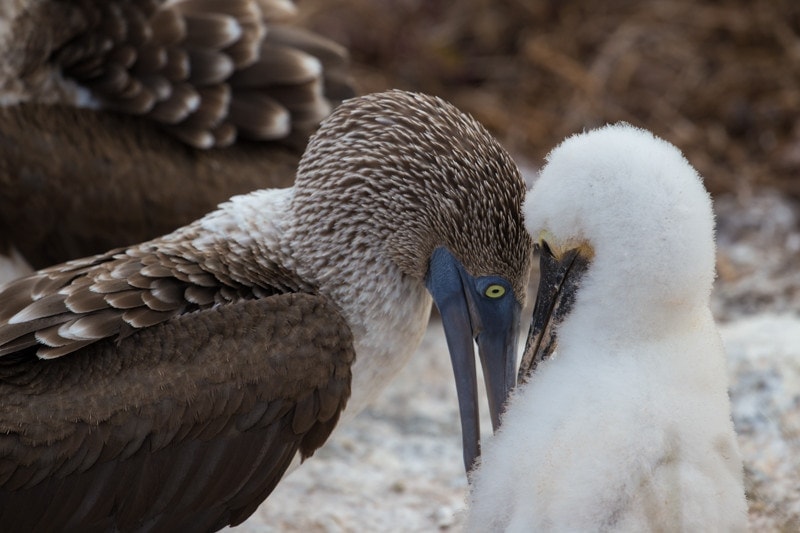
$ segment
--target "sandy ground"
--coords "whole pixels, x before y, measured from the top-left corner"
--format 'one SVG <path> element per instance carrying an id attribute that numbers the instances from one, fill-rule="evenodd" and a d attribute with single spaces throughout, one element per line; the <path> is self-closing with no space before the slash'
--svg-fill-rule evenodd
<path id="1" fill-rule="evenodd" d="M 372 407 L 334 434 L 330 442 L 298 470 L 287 477 L 265 503 L 239 530 L 253 532 L 460 531 L 466 486 L 462 463 L 456 398 L 446 346 L 440 323 L 434 318 L 415 357 Z M 794 208 L 778 196 L 769 194 L 751 198 L 723 198 L 716 202 L 719 232 L 720 275 L 712 301 L 728 353 L 734 418 L 745 463 L 745 473 L 753 531 L 800 531 L 800 322 L 796 260 L 800 246 Z M 485 412 L 483 426 L 485 434 L 490 426 Z"/>

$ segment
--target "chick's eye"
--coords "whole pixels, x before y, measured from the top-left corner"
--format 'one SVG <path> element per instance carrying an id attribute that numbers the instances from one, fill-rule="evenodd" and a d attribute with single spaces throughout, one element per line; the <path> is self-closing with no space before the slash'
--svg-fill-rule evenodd
<path id="1" fill-rule="evenodd" d="M 487 287 L 484 294 L 488 297 L 494 299 L 502 297 L 505 294 L 506 290 L 502 285 L 492 284 Z"/>

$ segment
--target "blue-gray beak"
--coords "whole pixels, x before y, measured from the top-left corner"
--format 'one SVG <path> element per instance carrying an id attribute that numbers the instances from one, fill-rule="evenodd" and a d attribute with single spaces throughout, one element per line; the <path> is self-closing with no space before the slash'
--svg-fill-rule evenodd
<path id="1" fill-rule="evenodd" d="M 477 341 L 488 397 L 493 430 L 497 430 L 505 401 L 515 382 L 516 353 L 521 305 L 517 300 L 508 281 L 498 276 L 473 277 L 445 247 L 435 249 L 430 261 L 426 282 L 441 315 L 455 376 L 462 430 L 463 453 L 465 468 L 469 473 L 480 453 L 480 434 L 476 371 L 473 340 Z"/>

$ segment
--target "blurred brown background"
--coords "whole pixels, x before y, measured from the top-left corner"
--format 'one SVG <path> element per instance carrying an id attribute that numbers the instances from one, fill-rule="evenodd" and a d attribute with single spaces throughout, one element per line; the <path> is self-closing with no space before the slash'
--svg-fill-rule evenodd
<path id="1" fill-rule="evenodd" d="M 464 0 L 457 2 L 426 0 L 300 0 L 301 24 L 339 41 L 351 51 L 357 85 L 362 93 L 394 87 L 437 94 L 448 99 L 486 124 L 514 155 L 538 165 L 546 153 L 568 134 L 620 119 L 648 129 L 679 146 L 704 177 L 712 193 L 731 191 L 746 194 L 755 187 L 772 186 L 799 200 L 800 191 L 800 2 L 788 0 L 691 1 L 687 0 L 603 1 Z"/>

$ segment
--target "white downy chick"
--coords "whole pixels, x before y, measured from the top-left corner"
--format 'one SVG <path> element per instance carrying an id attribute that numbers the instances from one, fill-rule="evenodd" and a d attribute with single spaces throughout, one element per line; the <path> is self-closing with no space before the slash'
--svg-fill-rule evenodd
<path id="1" fill-rule="evenodd" d="M 710 198 L 698 175 L 677 148 L 646 131 L 620 123 L 570 137 L 548 155 L 546 166 L 525 201 L 526 226 L 542 252 L 542 275 L 531 330 L 520 370 L 520 384 L 509 401 L 500 431 L 485 448 L 479 467 L 473 472 L 466 531 L 631 531 L 746 531 L 747 520 L 742 464 L 732 422 L 723 347 L 709 307 L 715 261 L 714 222 Z"/>

